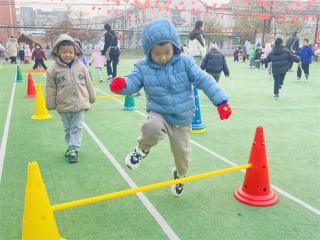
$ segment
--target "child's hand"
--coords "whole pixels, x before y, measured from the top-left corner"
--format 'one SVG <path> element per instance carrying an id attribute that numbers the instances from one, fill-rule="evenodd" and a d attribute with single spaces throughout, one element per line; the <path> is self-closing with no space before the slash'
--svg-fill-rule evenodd
<path id="1" fill-rule="evenodd" d="M 115 77 L 112 81 L 109 86 L 110 90 L 115 93 L 119 93 L 122 89 L 126 87 L 125 78 L 121 77 Z"/>
<path id="2" fill-rule="evenodd" d="M 221 104 L 217 106 L 218 112 L 220 116 L 220 119 L 223 120 L 228 119 L 232 112 L 232 110 L 230 106 L 228 105 L 230 104 Z"/>

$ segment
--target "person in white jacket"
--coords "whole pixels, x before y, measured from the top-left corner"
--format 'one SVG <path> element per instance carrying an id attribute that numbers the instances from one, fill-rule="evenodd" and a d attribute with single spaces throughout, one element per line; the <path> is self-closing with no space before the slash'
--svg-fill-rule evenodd
<path id="1" fill-rule="evenodd" d="M 203 22 L 199 20 L 200 21 L 197 21 L 194 28 L 189 34 L 189 38 L 190 40 L 188 46 L 188 55 L 192 56 L 198 65 L 200 65 L 202 58 L 206 55 L 206 51 L 204 35 L 203 30 Z"/>
<path id="2" fill-rule="evenodd" d="M 8 53 L 12 64 L 16 64 L 17 63 L 16 60 L 19 46 L 17 40 L 17 39 L 12 36 L 9 39 L 8 37 L 8 42 L 6 44 L 6 49 Z"/>
<path id="3" fill-rule="evenodd" d="M 96 71 L 96 73 L 98 77 L 99 82 L 101 83 L 103 79 L 102 76 L 102 70 L 106 64 L 106 59 L 105 55 L 101 55 L 101 49 L 99 45 L 96 45 L 94 51 L 91 56 L 89 62 L 90 66 L 92 64 L 94 67 Z"/>

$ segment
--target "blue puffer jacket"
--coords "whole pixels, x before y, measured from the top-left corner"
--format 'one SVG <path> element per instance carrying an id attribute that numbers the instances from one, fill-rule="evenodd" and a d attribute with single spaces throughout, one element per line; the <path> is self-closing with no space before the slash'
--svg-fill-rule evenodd
<path id="1" fill-rule="evenodd" d="M 146 102 L 147 112 L 153 111 L 162 115 L 170 124 L 177 125 L 187 125 L 191 124 L 194 117 L 195 108 L 194 104 L 193 85 L 203 90 L 215 106 L 227 102 L 227 96 L 223 90 L 210 75 L 200 69 L 200 68 L 191 57 L 180 54 L 180 41 L 179 36 L 173 24 L 165 19 L 160 19 L 151 22 L 145 25 L 142 35 L 142 44 L 146 58 L 137 62 L 134 67 L 132 73 L 126 76 L 126 86 L 119 94 L 129 95 L 139 91 L 143 87 L 146 94 Z M 172 58 L 167 64 L 163 65 L 153 62 L 150 56 L 150 52 L 153 46 L 162 42 L 171 42 L 175 48 L 175 52 Z"/>
<path id="2" fill-rule="evenodd" d="M 304 64 L 311 64 L 312 62 L 312 57 L 314 54 L 312 49 L 311 46 L 307 45 L 309 46 L 306 45 L 299 49 L 298 54 L 301 60 L 301 63 Z"/>

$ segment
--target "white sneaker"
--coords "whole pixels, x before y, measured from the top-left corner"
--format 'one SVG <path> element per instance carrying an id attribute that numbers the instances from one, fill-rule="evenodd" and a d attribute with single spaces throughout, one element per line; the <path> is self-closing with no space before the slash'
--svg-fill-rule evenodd
<path id="1" fill-rule="evenodd" d="M 149 151 L 145 153 L 145 152 L 138 147 L 136 147 L 133 152 L 129 153 L 126 157 L 125 159 L 125 163 L 127 167 L 133 170 L 138 168 L 142 159 L 146 157 L 148 155 Z"/>
<path id="2" fill-rule="evenodd" d="M 183 183 L 178 183 L 174 185 L 171 185 L 171 191 L 174 197 L 181 197 L 183 195 L 184 185 Z M 176 168 L 173 168 L 172 171 L 173 179 L 179 179 L 179 177 L 178 177 Z"/>

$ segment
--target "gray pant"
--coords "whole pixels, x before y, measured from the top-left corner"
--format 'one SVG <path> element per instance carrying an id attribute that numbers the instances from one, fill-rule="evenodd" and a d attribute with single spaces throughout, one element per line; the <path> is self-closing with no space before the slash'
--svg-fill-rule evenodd
<path id="1" fill-rule="evenodd" d="M 59 113 L 64 126 L 65 136 L 65 140 L 68 145 L 68 146 L 76 148 L 79 152 L 82 138 L 82 133 L 84 118 L 85 110 L 82 110 L 78 112 L 63 112 Z"/>
<path id="2" fill-rule="evenodd" d="M 186 176 L 188 168 L 190 161 L 191 149 L 188 135 L 191 131 L 191 125 L 185 126 L 175 126 L 170 124 L 159 114 L 151 111 L 148 115 L 141 128 L 141 134 L 138 138 L 139 148 L 146 152 L 147 151 L 158 143 L 158 141 L 164 139 L 167 134 L 170 140 L 171 150 L 173 154 L 177 171 L 179 177 L 183 177 Z"/>

